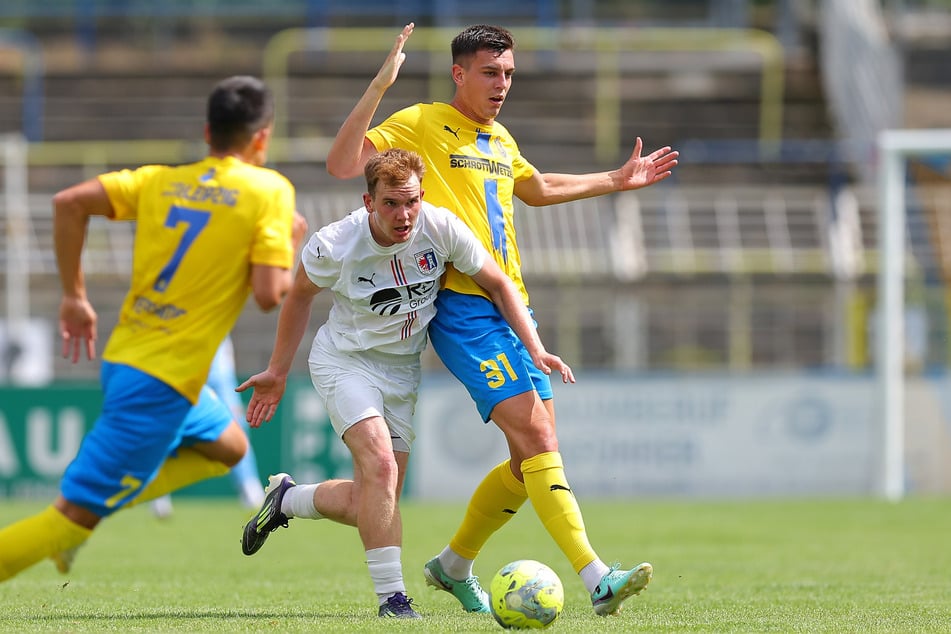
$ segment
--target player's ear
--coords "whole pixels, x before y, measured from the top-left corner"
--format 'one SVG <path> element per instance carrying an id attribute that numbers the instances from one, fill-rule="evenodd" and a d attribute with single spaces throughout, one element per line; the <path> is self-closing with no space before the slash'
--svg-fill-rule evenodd
<path id="1" fill-rule="evenodd" d="M 457 64 L 453 64 L 451 71 L 451 75 L 454 83 L 459 87 L 463 82 L 465 70 L 461 65 Z"/>
<path id="2" fill-rule="evenodd" d="M 257 131 L 253 136 L 252 141 L 255 151 L 260 152 L 266 150 L 269 144 L 272 132 L 272 128 L 268 126 Z"/>
<path id="3" fill-rule="evenodd" d="M 372 197 L 367 193 L 362 194 L 364 205 L 368 212 L 372 213 L 374 211 L 372 203 Z"/>
<path id="4" fill-rule="evenodd" d="M 210 127 L 207 121 L 204 125 L 204 138 L 206 143 L 210 146 L 211 142 L 211 138 Z"/>

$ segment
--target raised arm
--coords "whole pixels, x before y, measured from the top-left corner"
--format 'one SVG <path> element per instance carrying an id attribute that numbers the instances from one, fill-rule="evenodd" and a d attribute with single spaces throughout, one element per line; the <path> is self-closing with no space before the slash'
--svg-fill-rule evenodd
<path id="1" fill-rule="evenodd" d="M 546 374 L 557 371 L 561 374 L 564 383 L 575 382 L 572 369 L 557 356 L 547 352 L 539 337 L 532 318 L 515 285 L 505 274 L 491 257 L 487 257 L 481 270 L 472 276 L 473 280 L 489 294 L 490 298 L 525 346 L 532 358 L 534 365 Z"/>
<path id="2" fill-rule="evenodd" d="M 96 312 L 88 301 L 81 261 L 89 218 L 96 215 L 110 217 L 115 214 L 104 188 L 98 179 L 94 178 L 70 187 L 56 194 L 53 199 L 54 217 L 54 248 L 63 293 L 59 313 L 59 328 L 62 341 L 62 355 L 75 363 L 79 360 L 81 348 L 85 348 L 87 359 L 93 359 L 96 355 L 97 323 Z"/>
<path id="3" fill-rule="evenodd" d="M 328 153 L 326 163 L 328 172 L 335 177 L 345 179 L 361 175 L 366 161 L 376 153 L 376 148 L 365 138 L 373 117 L 386 91 L 396 80 L 399 70 L 406 58 L 402 48 L 414 30 L 414 23 L 409 23 L 401 31 L 384 63 L 339 130 Z"/>
<path id="4" fill-rule="evenodd" d="M 293 284 L 282 305 L 279 317 L 276 338 L 267 370 L 253 376 L 236 388 L 239 393 L 250 387 L 254 389 L 247 411 L 247 420 L 251 427 L 256 427 L 272 418 L 283 395 L 293 360 L 309 321 L 313 297 L 322 289 L 312 283 L 304 270 L 304 266 L 299 266 Z"/>
<path id="5" fill-rule="evenodd" d="M 515 195 L 525 203 L 532 206 L 544 206 L 598 196 L 609 193 L 643 188 L 664 180 L 672 174 L 672 170 L 678 163 L 679 152 L 672 151 L 670 147 L 663 147 L 646 156 L 641 156 L 643 144 L 642 139 L 638 137 L 631 155 L 621 167 L 611 171 L 583 174 L 535 173 L 532 178 L 517 182 L 514 188 Z"/>

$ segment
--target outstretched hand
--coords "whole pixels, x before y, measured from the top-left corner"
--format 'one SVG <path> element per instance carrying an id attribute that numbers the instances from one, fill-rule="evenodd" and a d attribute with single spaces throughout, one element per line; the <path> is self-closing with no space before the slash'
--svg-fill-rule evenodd
<path id="1" fill-rule="evenodd" d="M 269 422 L 274 415 L 286 388 L 286 378 L 278 377 L 268 369 L 252 376 L 236 388 L 235 392 L 243 392 L 249 388 L 253 388 L 252 396 L 248 405 L 246 419 L 250 427 L 257 428 L 264 422 Z"/>
<path id="2" fill-rule="evenodd" d="M 95 359 L 96 355 L 97 323 L 97 314 L 86 298 L 64 297 L 61 301 L 59 316 L 59 328 L 62 341 L 62 357 L 71 359 L 72 363 L 78 363 L 81 350 L 85 346 L 86 358 L 90 360 Z"/>
<path id="3" fill-rule="evenodd" d="M 558 371 L 562 377 L 563 383 L 574 383 L 576 382 L 571 368 L 558 356 L 545 351 L 539 358 L 533 360 L 535 366 L 548 376 L 554 371 Z"/>
<path id="4" fill-rule="evenodd" d="M 376 76 L 375 81 L 381 84 L 384 89 L 389 88 L 396 81 L 398 73 L 407 56 L 403 51 L 404 45 L 413 32 L 415 25 L 411 22 L 406 25 L 397 37 L 393 47 Z"/>
<path id="5" fill-rule="evenodd" d="M 678 163 L 679 152 L 673 150 L 668 146 L 659 149 L 642 158 L 641 153 L 643 145 L 642 139 L 638 136 L 631 156 L 619 170 L 622 180 L 621 190 L 628 190 L 642 188 L 656 183 L 669 177 L 673 169 Z"/>

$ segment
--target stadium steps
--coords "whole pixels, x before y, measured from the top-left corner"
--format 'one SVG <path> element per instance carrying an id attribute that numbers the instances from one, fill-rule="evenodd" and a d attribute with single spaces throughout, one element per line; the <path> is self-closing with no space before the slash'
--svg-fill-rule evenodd
<path id="1" fill-rule="evenodd" d="M 705 186 L 733 185 L 726 191 L 740 194 L 752 185 L 823 184 L 827 176 L 825 164 L 742 163 L 712 156 L 693 163 L 687 142 L 757 137 L 760 75 L 754 69 L 699 83 L 688 91 L 675 78 L 639 70 L 626 78 L 620 146 L 626 149 L 639 134 L 649 149 L 668 143 L 685 151 L 673 182 L 686 187 L 687 222 L 695 242 L 682 252 L 669 242 L 672 226 L 671 188 L 660 187 L 641 193 L 645 251 L 652 274 L 637 285 L 646 291 L 674 280 L 688 281 L 700 268 L 677 269 L 685 254 L 701 254 L 711 269 L 723 270 L 732 253 L 720 247 L 712 219 L 723 212 Z M 238 72 L 259 73 L 259 66 L 238 55 L 232 64 L 157 67 L 154 62 L 134 68 L 56 69 L 47 79 L 46 138 L 50 140 L 192 138 L 200 134 L 206 91 L 220 77 Z M 578 213 L 569 209 L 528 210 L 518 216 L 538 225 L 521 227 L 525 265 L 546 340 L 557 349 L 571 323 L 566 298 L 602 315 L 584 315 L 578 358 L 593 366 L 612 356 L 611 346 L 604 334 L 617 293 L 634 292 L 630 285 L 619 288 L 612 273 L 609 243 L 615 233 L 615 197 L 607 197 Z M 522 64 L 503 119 L 529 157 L 541 170 L 570 172 L 614 167 L 616 162 L 598 163 L 592 145 L 594 128 L 591 75 L 567 68 L 558 82 L 551 82 L 551 68 Z M 312 59 L 294 59 L 287 105 L 288 128 L 293 136 L 332 136 L 379 65 L 378 54 L 347 71 L 325 59 L 314 71 Z M 281 166 L 301 191 L 300 204 L 314 229 L 351 209 L 359 182 L 334 182 L 320 164 Z M 807 61 L 789 64 L 783 125 L 792 138 L 824 138 L 829 129 L 816 75 Z M 91 299 L 100 311 L 100 334 L 103 338 L 116 317 L 127 281 L 115 274 L 128 269 L 121 261 L 121 229 L 94 229 L 92 238 L 114 247 L 88 261 L 103 269 L 90 280 Z M 265 366 L 276 326 L 276 313 L 263 315 L 250 305 L 234 328 L 241 372 Z M 37 193 L 37 249 L 51 255 L 51 243 L 40 235 L 48 232 L 49 198 L 57 189 L 89 176 L 76 167 L 33 169 L 30 189 Z M 742 247 L 752 253 L 768 241 L 762 205 L 753 196 L 734 211 Z M 381 112 L 413 103 L 428 93 L 427 69 L 410 64 L 386 97 Z M 49 261 L 41 260 L 42 274 L 31 280 L 32 312 L 55 320 L 59 293 Z M 822 239 L 814 210 L 804 202 L 789 230 L 803 249 L 812 248 Z M 667 306 L 650 328 L 652 347 L 679 336 L 674 316 L 683 306 Z M 683 302 L 694 315 L 710 314 L 711 324 L 721 323 L 724 317 L 710 313 L 715 303 L 699 292 Z M 95 378 L 94 364 L 73 366 L 57 358 L 57 376 Z M 325 315 L 329 293 L 317 297 L 314 315 Z M 658 295 L 650 304 L 663 308 L 665 300 Z M 428 350 L 426 363 L 438 366 Z M 296 371 L 307 369 L 300 360 Z"/>
<path id="2" fill-rule="evenodd" d="M 638 135 L 650 149 L 669 144 L 682 149 L 691 142 L 758 138 L 759 126 L 758 75 L 734 79 L 735 93 L 676 96 L 664 91 L 664 78 L 630 79 L 644 90 L 621 103 L 618 157 L 599 162 L 593 144 L 596 128 L 590 81 L 570 78 L 553 85 L 545 76 L 520 73 L 502 121 L 516 135 L 525 154 L 543 171 L 575 171 L 611 168 L 624 158 Z M 147 75 L 132 77 L 110 74 L 48 76 L 44 124 L 45 140 L 162 139 L 191 139 L 201 135 L 205 94 L 224 73 L 183 76 Z M 293 137 L 333 137 L 355 99 L 365 89 L 368 75 L 354 76 L 291 76 L 284 128 Z M 788 90 L 783 119 L 786 138 L 827 138 L 829 128 L 821 95 L 814 84 L 800 91 Z M 406 75 L 385 98 L 381 112 L 408 105 L 427 93 L 425 77 Z M 726 174 L 692 169 L 687 151 L 678 174 L 684 183 L 716 182 Z M 821 163 L 797 166 L 795 171 L 773 170 L 768 176 L 780 179 L 799 172 L 798 181 L 825 177 L 825 166 Z M 294 179 L 301 190 L 327 185 L 319 169 L 296 172 Z M 762 178 L 762 166 L 742 166 L 734 161 L 724 169 L 738 173 L 736 178 L 757 181 Z M 17 100 L 0 101 L 0 120 L 15 128 L 19 119 Z M 66 166 L 58 184 L 51 174 L 42 179 L 53 188 L 66 184 L 76 175 Z M 727 159 L 706 162 L 731 163 Z"/>

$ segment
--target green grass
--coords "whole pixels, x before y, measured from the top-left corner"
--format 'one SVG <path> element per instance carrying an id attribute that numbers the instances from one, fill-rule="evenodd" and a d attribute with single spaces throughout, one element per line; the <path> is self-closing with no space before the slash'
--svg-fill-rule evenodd
<path id="1" fill-rule="evenodd" d="M 947 632 L 951 627 L 951 500 L 917 498 L 898 504 L 869 500 L 726 502 L 583 502 L 591 542 L 609 564 L 616 558 L 628 566 L 646 559 L 654 564 L 655 578 L 645 593 L 628 601 L 619 617 L 594 617 L 584 588 L 542 529 L 529 505 L 490 542 L 476 564 L 486 586 L 497 567 L 516 558 L 534 558 L 550 564 L 565 582 L 566 607 L 551 632 Z M 241 555 L 239 539 L 247 514 L 233 502 L 180 498 L 172 521 L 158 523 L 144 508 L 130 509 L 104 522 L 78 556 L 73 572 L 65 578 L 45 561 L 0 586 L 0 632 L 286 632 L 341 631 L 500 632 L 490 616 L 464 614 L 450 596 L 424 586 L 422 564 L 441 549 L 459 519 L 462 506 L 404 503 L 404 567 L 408 590 L 425 620 L 412 622 L 382 621 L 375 616 L 375 601 L 356 530 L 321 521 L 296 520 L 273 535 L 263 550 L 253 558 Z M 0 523 L 6 524 L 40 508 L 38 504 L 0 503 Z"/>

